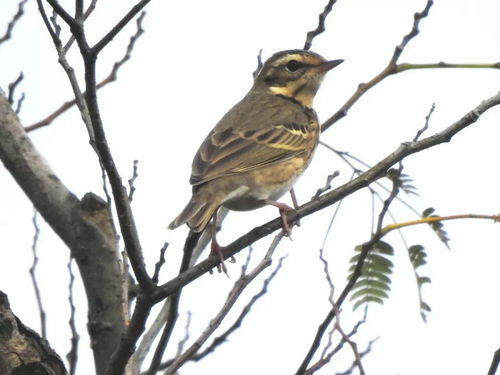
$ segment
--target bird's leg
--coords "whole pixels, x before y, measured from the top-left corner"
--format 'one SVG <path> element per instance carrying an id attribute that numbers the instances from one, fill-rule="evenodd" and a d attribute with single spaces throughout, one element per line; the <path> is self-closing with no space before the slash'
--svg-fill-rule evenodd
<path id="1" fill-rule="evenodd" d="M 283 203 L 265 199 L 265 203 L 271 205 L 272 205 L 278 208 L 279 210 L 282 221 L 282 225 L 284 233 L 289 237 L 291 233 L 291 229 L 288 223 L 286 215 L 288 212 L 294 210 L 291 207 Z"/>
<path id="2" fill-rule="evenodd" d="M 223 272 L 228 276 L 227 269 L 224 263 L 224 259 L 222 251 L 224 247 L 221 247 L 217 241 L 216 237 L 217 229 L 217 211 L 216 211 L 213 216 L 212 221 L 213 219 L 213 227 L 211 245 L 211 250 L 210 255 L 217 256 L 220 262 L 217 266 L 217 269 L 220 274 L 221 270 Z"/>
<path id="3" fill-rule="evenodd" d="M 296 210 L 300 207 L 299 206 L 297 198 L 293 186 L 290 191 L 290 194 L 295 211 Z M 300 226 L 300 222 L 298 218 L 296 221 L 296 224 L 299 228 Z"/>

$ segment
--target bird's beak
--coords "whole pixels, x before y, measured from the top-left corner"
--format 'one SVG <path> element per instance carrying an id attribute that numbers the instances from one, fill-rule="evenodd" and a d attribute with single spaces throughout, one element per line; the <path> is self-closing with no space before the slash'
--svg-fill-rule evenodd
<path id="1" fill-rule="evenodd" d="M 341 59 L 335 59 L 337 60 L 333 60 L 327 61 L 323 63 L 316 67 L 317 72 L 320 73 L 325 73 L 330 70 L 342 63 L 345 60 Z"/>

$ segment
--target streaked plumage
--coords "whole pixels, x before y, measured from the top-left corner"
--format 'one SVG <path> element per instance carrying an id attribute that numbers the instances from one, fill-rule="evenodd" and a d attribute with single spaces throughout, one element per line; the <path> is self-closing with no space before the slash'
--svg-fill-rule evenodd
<path id="1" fill-rule="evenodd" d="M 317 54 L 301 50 L 291 50 L 277 53 L 265 62 L 248 94 L 221 119 L 203 142 L 193 160 L 190 182 L 193 186 L 192 198 L 182 212 L 168 227 L 172 229 L 185 223 L 196 232 L 202 232 L 221 205 L 233 210 L 251 210 L 273 203 L 292 188 L 297 179 L 309 164 L 318 142 L 320 131 L 317 115 L 311 107 L 314 96 L 325 73 L 336 65 L 341 64 L 342 60 L 327 61 Z"/>

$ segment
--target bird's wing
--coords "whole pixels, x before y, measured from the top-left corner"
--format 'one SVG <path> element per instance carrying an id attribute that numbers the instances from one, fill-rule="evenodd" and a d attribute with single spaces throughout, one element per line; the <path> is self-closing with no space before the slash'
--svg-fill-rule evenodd
<path id="1" fill-rule="evenodd" d="M 316 141 L 318 131 L 315 127 L 294 123 L 284 123 L 282 124 L 272 125 L 263 129 L 236 129 L 231 127 L 219 130 L 214 129 L 201 145 L 193 161 L 190 183 L 196 185 L 224 176 L 242 173 L 290 158 L 310 148 Z"/>

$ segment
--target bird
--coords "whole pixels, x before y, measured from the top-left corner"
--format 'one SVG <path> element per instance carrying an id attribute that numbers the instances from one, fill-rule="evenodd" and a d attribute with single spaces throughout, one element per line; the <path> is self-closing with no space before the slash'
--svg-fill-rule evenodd
<path id="1" fill-rule="evenodd" d="M 186 224 L 195 232 L 203 232 L 211 220 L 216 221 L 217 210 L 222 206 L 235 211 L 249 211 L 268 205 L 276 206 L 279 210 L 285 233 L 291 232 L 285 215 L 293 208 L 277 200 L 291 190 L 294 184 L 310 163 L 319 140 L 320 127 L 317 115 L 312 106 L 314 98 L 326 73 L 343 62 L 343 59 L 327 60 L 318 54 L 307 50 L 294 49 L 274 53 L 261 67 L 249 92 L 223 116 L 202 142 L 193 160 L 190 181 L 193 195 L 183 210 L 169 225 L 170 230 Z M 222 264 L 224 259 L 215 235 L 216 231 L 214 224 L 211 249 L 213 253 L 217 254 Z"/>

